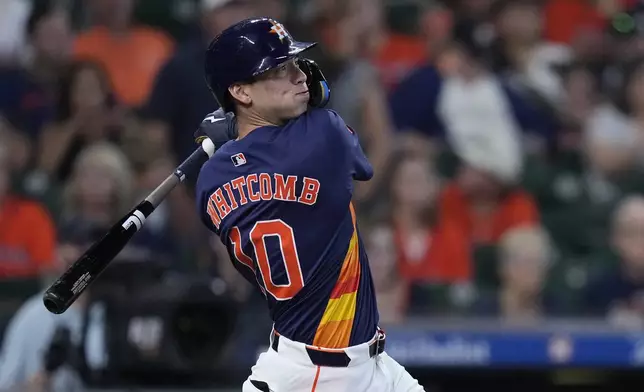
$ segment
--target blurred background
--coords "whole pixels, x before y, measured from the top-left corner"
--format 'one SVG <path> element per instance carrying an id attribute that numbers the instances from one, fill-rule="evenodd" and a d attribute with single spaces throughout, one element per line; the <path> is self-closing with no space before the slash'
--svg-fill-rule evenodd
<path id="1" fill-rule="evenodd" d="M 202 60 L 207 42 L 223 28 L 249 16 L 272 16 L 284 22 L 296 39 L 320 42 L 310 56 L 320 64 L 334 92 L 329 107 L 337 111 L 358 133 L 376 172 L 373 182 L 357 185 L 355 200 L 370 259 L 389 354 L 408 368 L 429 391 L 490 390 L 553 390 L 573 385 L 589 390 L 641 390 L 644 362 L 644 39 L 644 4 L 633 0 L 109 0 L 0 0 L 0 387 L 0 391 L 171 390 L 239 390 L 259 352 L 266 350 L 271 324 L 262 298 L 234 271 L 218 239 L 206 231 L 196 213 L 190 180 L 170 195 L 98 282 L 65 315 L 53 316 L 42 306 L 41 291 L 121 216 L 167 176 L 194 148 L 192 134 L 203 118 L 218 106 L 203 81 Z"/>

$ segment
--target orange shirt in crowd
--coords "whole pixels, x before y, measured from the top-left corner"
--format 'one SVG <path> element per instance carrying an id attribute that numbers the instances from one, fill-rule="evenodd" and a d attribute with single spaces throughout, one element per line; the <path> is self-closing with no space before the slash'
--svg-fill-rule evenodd
<path id="1" fill-rule="evenodd" d="M 535 202 L 529 194 L 520 190 L 516 190 L 507 195 L 495 211 L 488 215 L 478 215 L 473 212 L 467 199 L 462 191 L 455 184 L 450 184 L 443 191 L 440 197 L 439 206 L 440 219 L 439 224 L 448 224 L 457 226 L 469 239 L 471 243 L 482 244 L 495 244 L 508 229 L 528 224 L 534 224 L 539 222 L 539 213 Z"/>
<path id="2" fill-rule="evenodd" d="M 454 283 L 470 280 L 472 273 L 469 241 L 455 225 L 449 223 L 437 226 L 428 232 L 424 244 L 425 248 L 424 252 L 416 257 L 412 256 L 411 252 L 404 251 L 408 245 L 404 239 L 406 235 L 399 229 L 395 229 L 395 241 L 397 252 L 398 268 L 400 275 L 409 281 L 414 282 Z"/>
<path id="3" fill-rule="evenodd" d="M 567 44 L 571 42 L 578 32 L 582 29 L 598 29 L 603 30 L 607 25 L 607 16 L 602 14 L 595 2 L 587 0 L 549 0 L 544 8 L 545 24 L 545 38 L 550 41 Z M 628 9 L 636 4 L 637 0 L 616 0 L 618 6 L 624 9 Z"/>
<path id="4" fill-rule="evenodd" d="M 152 28 L 140 27 L 131 28 L 130 32 L 121 36 L 112 34 L 105 27 L 95 27 L 79 35 L 74 44 L 74 55 L 76 59 L 97 61 L 104 66 L 113 86 L 118 101 L 128 106 L 139 107 L 145 103 L 153 86 L 154 80 L 160 68 L 171 56 L 174 48 L 174 42 L 165 34 Z"/>
<path id="5" fill-rule="evenodd" d="M 428 51 L 427 46 L 423 39 L 419 37 L 390 33 L 385 41 L 378 49 L 373 59 L 373 63 L 377 68 L 385 89 L 390 90 L 396 86 L 401 80 L 417 67 L 425 63 L 428 57 L 427 53 Z"/>
<path id="6" fill-rule="evenodd" d="M 51 269 L 55 261 L 55 248 L 56 244 L 55 227 L 49 215 L 42 206 L 35 202 L 29 201 L 14 197 L 8 197 L 0 206 L 0 278 L 25 277 L 37 277 L 40 273 Z"/>

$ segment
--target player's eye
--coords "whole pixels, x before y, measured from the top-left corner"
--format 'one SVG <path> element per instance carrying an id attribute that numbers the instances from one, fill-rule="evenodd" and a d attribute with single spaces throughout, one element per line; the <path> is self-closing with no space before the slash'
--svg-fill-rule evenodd
<path id="1" fill-rule="evenodd" d="M 296 66 L 294 61 L 288 61 L 267 72 L 263 78 L 266 79 L 278 79 L 287 77 L 289 74 L 291 69 Z"/>
<path id="2" fill-rule="evenodd" d="M 281 64 L 278 68 L 277 71 L 278 76 L 284 76 L 287 74 L 289 67 L 289 62 Z"/>

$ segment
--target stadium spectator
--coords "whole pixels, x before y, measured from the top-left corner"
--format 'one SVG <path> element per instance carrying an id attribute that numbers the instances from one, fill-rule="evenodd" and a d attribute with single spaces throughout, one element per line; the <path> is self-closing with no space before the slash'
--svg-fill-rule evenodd
<path id="1" fill-rule="evenodd" d="M 150 244 L 153 249 L 163 253 L 164 258 L 172 260 L 172 270 L 190 273 L 197 273 L 211 276 L 216 269 L 213 265 L 213 256 L 208 241 L 210 236 L 194 212 L 196 208 L 190 193 L 185 185 L 178 185 L 170 194 L 166 200 L 162 202 L 151 216 L 146 219 L 145 231 L 153 234 L 164 245 Z M 174 171 L 175 167 L 170 157 L 156 157 L 150 159 L 145 167 L 139 172 L 136 184 L 137 200 L 141 200 L 149 194 Z"/>
<path id="2" fill-rule="evenodd" d="M 506 231 L 499 241 L 499 265 L 500 285 L 499 289 L 488 293 L 480 293 L 477 311 L 481 315 L 492 317 L 498 317 L 504 322 L 515 324 L 533 324 L 542 320 L 546 317 L 558 314 L 558 300 L 548 295 L 545 291 L 549 269 L 553 262 L 553 250 L 549 241 L 547 232 L 539 226 L 521 226 Z"/>
<path id="3" fill-rule="evenodd" d="M 377 298 L 380 320 L 384 326 L 403 323 L 405 321 L 408 308 L 409 296 L 409 282 L 401 276 L 397 263 L 397 258 L 393 231 L 387 224 L 376 224 L 368 229 L 364 239 L 367 252 L 370 256 L 369 260 Z"/>
<path id="4" fill-rule="evenodd" d="M 641 195 L 634 195 L 625 198 L 619 205 L 613 216 L 611 234 L 611 244 L 617 259 L 615 263 L 604 259 L 604 268 L 599 270 L 591 283 L 587 286 L 586 306 L 590 314 L 606 318 L 615 325 L 624 327 L 641 329 L 644 325 L 644 199 Z"/>
<path id="5" fill-rule="evenodd" d="M 361 51 L 369 57 L 378 71 L 378 75 L 385 91 L 391 91 L 402 79 L 416 68 L 425 63 L 432 50 L 432 43 L 438 42 L 449 33 L 450 26 L 448 13 L 437 7 L 430 12 L 424 13 L 423 17 L 427 18 L 421 28 L 426 35 L 426 40 L 418 34 L 413 35 L 408 32 L 401 33 L 394 31 L 387 25 L 386 14 L 386 4 L 381 0 L 374 1 L 364 0 L 359 0 L 360 8 L 358 12 L 363 15 L 362 19 L 366 22 L 364 37 L 370 40 L 361 44 Z"/>
<path id="6" fill-rule="evenodd" d="M 133 207 L 134 176 L 127 160 L 122 151 L 112 144 L 105 142 L 97 142 L 83 149 L 74 163 L 69 181 L 65 185 L 62 197 L 61 216 L 59 223 L 61 240 L 89 246 L 107 232 L 118 217 L 122 216 Z M 153 262 L 170 264 L 173 254 L 172 241 L 145 225 L 119 254 L 115 260 L 134 262 Z"/>
<path id="7" fill-rule="evenodd" d="M 424 41 L 424 47 L 426 51 L 426 56 L 425 60 L 428 61 L 448 42 L 454 39 L 454 22 L 455 16 L 454 12 L 444 5 L 439 2 L 431 2 L 424 8 L 420 17 L 420 34 Z M 396 80 L 396 84 L 410 72 L 422 64 L 413 64 L 414 68 L 410 68 L 404 73 L 395 75 L 400 77 Z"/>
<path id="8" fill-rule="evenodd" d="M 88 307 L 87 298 L 88 291 L 80 296 L 65 313 L 58 315 L 50 314 L 42 304 L 42 292 L 32 296 L 17 311 L 7 327 L 0 352 L 0 392 L 20 391 L 31 392 L 81 392 L 86 390 L 81 375 L 82 369 L 100 370 L 106 365 L 107 361 L 104 337 L 104 309 L 98 305 Z M 59 244 L 53 273 L 60 274 L 86 250 L 75 243 L 64 241 Z M 84 314 L 89 310 L 89 318 Z"/>
<path id="9" fill-rule="evenodd" d="M 54 184 L 66 181 L 77 157 L 84 146 L 96 141 L 107 140 L 117 143 L 120 139 L 124 124 L 124 113 L 120 109 L 114 98 L 111 86 L 102 68 L 97 63 L 82 61 L 72 63 L 60 78 L 58 91 L 56 116 L 53 120 L 43 131 L 39 140 L 37 166 L 37 170 L 45 174 Z"/>
<path id="10" fill-rule="evenodd" d="M 36 1 L 25 26 L 27 42 L 27 46 L 22 48 L 22 62 L 16 65 L 0 68 L 0 112 L 17 128 L 28 135 L 31 142 L 35 144 L 38 136 L 43 126 L 52 119 L 55 111 L 55 98 L 59 74 L 69 61 L 71 53 L 72 37 L 67 13 L 53 1 Z"/>
<path id="11" fill-rule="evenodd" d="M 557 142 L 557 146 L 559 150 L 577 150 L 581 147 L 582 137 L 582 131 L 586 124 L 587 120 L 598 107 L 603 104 L 599 88 L 599 82 L 588 65 L 581 63 L 574 63 L 567 66 L 562 70 L 564 97 L 559 110 L 562 126 L 558 133 Z"/>
<path id="12" fill-rule="evenodd" d="M 25 29 L 31 10 L 32 4 L 21 0 L 6 0 L 1 4 L 0 21 L 0 66 L 12 65 L 18 62 L 24 48 L 26 37 L 26 33 Z"/>
<path id="13" fill-rule="evenodd" d="M 586 119 L 581 136 L 580 150 L 563 151 L 553 157 L 547 162 L 545 171 L 532 191 L 541 209 L 543 222 L 551 233 L 553 240 L 564 254 L 575 257 L 586 257 L 596 252 L 600 252 L 608 246 L 610 214 L 617 202 L 628 193 L 644 193 L 644 186 L 640 180 L 641 170 L 637 164 L 638 155 L 637 134 L 633 125 L 625 116 L 608 104 L 594 109 Z"/>
<path id="14" fill-rule="evenodd" d="M 624 85 L 622 108 L 625 113 L 629 116 L 635 128 L 637 135 L 637 139 L 636 143 L 640 148 L 644 147 L 644 62 L 641 58 L 633 64 L 625 76 Z M 643 168 L 644 166 L 644 159 L 638 158 Z"/>
<path id="15" fill-rule="evenodd" d="M 602 31 L 605 27 L 607 23 L 607 17 L 610 10 L 603 11 L 598 5 L 598 3 L 608 3 L 605 1 L 590 3 L 584 0 L 569 0 L 564 2 L 556 0 L 547 0 L 544 8 L 545 20 L 544 32 L 545 36 L 549 41 L 570 44 L 590 30 Z"/>
<path id="16" fill-rule="evenodd" d="M 534 101 L 553 107 L 561 103 L 563 96 L 561 76 L 557 73 L 557 67 L 568 63 L 571 58 L 571 51 L 567 46 L 548 42 L 542 39 L 543 24 L 542 9 L 538 2 L 534 0 L 520 0 L 516 1 L 499 0 L 494 7 L 498 37 L 493 44 L 491 52 L 492 68 L 496 74 L 504 75 L 515 82 L 514 86 L 521 86 L 523 93 Z"/>
<path id="17" fill-rule="evenodd" d="M 449 224 L 456 225 L 471 243 L 480 245 L 497 243 L 505 232 L 514 227 L 539 222 L 539 213 L 533 198 L 518 185 L 523 165 L 523 153 L 516 130 L 500 119 L 492 115 L 487 126 L 474 120 L 473 113 L 459 117 L 458 112 L 453 112 L 453 119 L 455 126 L 449 130 L 455 153 L 459 160 L 455 178 L 446 185 L 439 198 L 439 224 Z"/>
<path id="18" fill-rule="evenodd" d="M 150 94 L 155 76 L 163 64 L 171 56 L 174 49 L 174 43 L 166 33 L 152 28 L 137 25 L 132 21 L 133 0 L 91 0 L 86 3 L 93 26 L 88 30 L 79 34 L 74 43 L 74 55 L 75 59 L 96 61 L 104 66 L 113 85 L 116 97 L 118 101 L 130 107 L 137 108 L 144 104 Z"/>
<path id="19" fill-rule="evenodd" d="M 466 45 L 451 43 L 445 46 L 436 56 L 434 63 L 418 69 L 402 82 L 389 98 L 393 117 L 397 130 L 405 137 L 411 132 L 419 133 L 439 146 L 453 130 L 464 127 L 516 129 L 541 141 L 551 140 L 556 123 L 552 117 L 532 105 L 520 96 L 515 89 L 490 72 L 485 66 L 479 49 L 471 42 Z"/>
<path id="20" fill-rule="evenodd" d="M 31 148 L 32 146 L 25 133 L 16 128 L 4 118 L 0 115 L 0 134 L 2 134 L 7 145 L 5 146 L 9 152 L 7 166 L 12 174 L 13 180 L 13 186 L 18 187 L 20 186 L 20 176 L 30 169 Z"/>
<path id="21" fill-rule="evenodd" d="M 438 221 L 437 199 L 442 185 L 433 168 L 431 161 L 427 157 L 403 153 L 393 161 L 392 176 L 390 183 L 390 202 L 387 207 L 394 240 L 393 244 L 396 255 L 398 272 L 402 278 L 411 283 L 429 282 L 434 283 L 450 283 L 469 280 L 471 276 L 470 257 L 468 253 L 469 243 L 460 231 L 460 227 L 453 226 L 451 222 L 441 226 Z"/>
<path id="22" fill-rule="evenodd" d="M 240 20 L 255 15 L 258 11 L 252 0 L 201 0 L 200 24 L 201 28 L 198 32 L 180 45 L 172 57 L 163 65 L 155 79 L 144 113 L 146 118 L 145 131 L 147 142 L 157 151 L 168 151 L 179 162 L 186 158 L 196 148 L 193 140 L 185 135 L 193 133 L 207 114 L 215 110 L 218 104 L 204 82 L 203 73 L 203 66 L 205 51 L 210 39 L 226 27 Z"/>
<path id="23" fill-rule="evenodd" d="M 326 26 L 338 39 L 330 43 L 327 48 L 339 72 L 329 80 L 333 90 L 328 107 L 339 113 L 350 128 L 355 129 L 361 140 L 361 144 L 374 169 L 374 177 L 368 182 L 357 183 L 355 197 L 357 202 L 365 202 L 375 195 L 375 191 L 381 183 L 389 158 L 393 143 L 392 138 L 393 125 L 390 118 L 385 94 L 375 68 L 361 53 L 367 47 L 374 45 L 373 40 L 377 37 L 371 34 L 378 23 L 378 12 L 362 4 L 362 0 L 351 0 L 334 8 Z"/>
<path id="24" fill-rule="evenodd" d="M 383 288 L 383 295 L 390 300 L 398 304 L 387 311 L 394 320 L 400 312 L 416 315 L 437 314 L 450 308 L 453 299 L 449 294 L 453 286 L 469 285 L 473 275 L 470 244 L 457 226 L 451 223 L 441 225 L 438 221 L 437 201 L 442 185 L 435 170 L 433 161 L 430 157 L 415 153 L 412 149 L 398 153 L 392 157 L 389 177 L 385 180 L 389 185 L 383 216 L 368 234 L 384 238 L 386 234 L 391 237 L 389 252 L 394 254 L 396 276 L 402 281 Z M 369 257 L 377 257 L 385 263 L 387 259 L 385 255 L 378 255 L 374 252 L 384 252 L 384 245 L 371 245 L 377 249 L 369 253 Z"/>
<path id="25" fill-rule="evenodd" d="M 56 230 L 51 218 L 43 206 L 36 202 L 25 199 L 13 193 L 11 189 L 11 174 L 9 166 L 10 153 L 9 149 L 11 145 L 8 138 L 4 132 L 0 132 L 0 275 L 3 279 L 10 278 L 36 278 L 51 273 L 55 257 Z"/>

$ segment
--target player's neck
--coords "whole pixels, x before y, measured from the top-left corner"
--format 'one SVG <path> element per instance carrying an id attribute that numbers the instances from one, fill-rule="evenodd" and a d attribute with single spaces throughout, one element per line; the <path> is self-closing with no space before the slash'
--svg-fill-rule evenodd
<path id="1" fill-rule="evenodd" d="M 271 120 L 267 119 L 256 113 L 247 113 L 246 115 L 237 117 L 238 135 L 238 140 L 243 138 L 249 134 L 256 129 L 266 126 L 281 126 L 282 124 L 276 121 Z"/>

